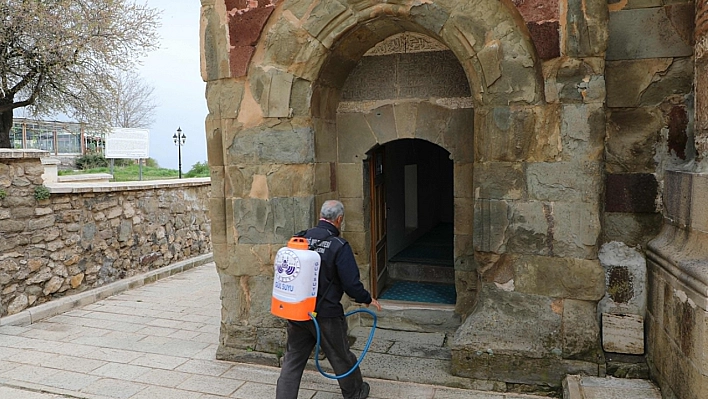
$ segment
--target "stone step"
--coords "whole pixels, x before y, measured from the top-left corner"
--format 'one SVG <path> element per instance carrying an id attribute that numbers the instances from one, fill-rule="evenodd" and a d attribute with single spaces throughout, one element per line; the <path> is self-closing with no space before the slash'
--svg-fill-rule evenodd
<path id="1" fill-rule="evenodd" d="M 394 280 L 399 280 L 430 283 L 454 284 L 455 280 L 454 272 L 454 268 L 450 266 L 445 266 L 432 264 L 405 262 L 389 262 L 388 266 L 389 272 L 389 277 Z"/>
<path id="2" fill-rule="evenodd" d="M 407 382 L 424 383 L 469 389 L 475 388 L 471 379 L 456 377 L 451 374 L 451 353 L 446 344 L 447 340 L 446 334 L 441 332 L 418 332 L 389 330 L 377 328 L 371 345 L 360 367 L 365 377 Z M 352 350 L 358 357 L 364 348 L 370 332 L 370 327 L 356 327 L 349 334 L 353 339 Z M 328 362 L 324 361 L 319 364 L 326 372 L 331 372 Z M 310 368 L 314 368 L 314 360 L 309 360 Z"/>
<path id="3" fill-rule="evenodd" d="M 611 377 L 594 377 L 575 375 L 568 375 L 563 382 L 563 399 L 660 399 L 662 398 L 659 388 L 654 385 L 651 381 L 638 379 L 622 379 Z"/>
<path id="4" fill-rule="evenodd" d="M 441 332 L 451 335 L 461 326 L 461 319 L 459 315 L 455 314 L 453 305 L 431 304 L 386 300 L 380 300 L 382 307 L 381 311 L 376 312 L 378 320 L 377 324 L 380 329 L 400 331 L 408 331 L 425 333 L 436 332 Z M 360 317 L 361 326 L 366 327 L 370 327 L 373 321 L 370 316 L 366 315 Z"/>

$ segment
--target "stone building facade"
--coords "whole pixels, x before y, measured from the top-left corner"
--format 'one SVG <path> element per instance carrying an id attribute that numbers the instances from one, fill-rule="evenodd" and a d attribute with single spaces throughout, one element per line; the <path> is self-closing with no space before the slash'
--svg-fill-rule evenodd
<path id="1" fill-rule="evenodd" d="M 202 0 L 202 70 L 209 113 L 205 124 L 213 188 L 210 200 L 215 258 L 223 284 L 223 316 L 219 357 L 226 359 L 254 359 L 254 351 L 275 353 L 283 347 L 283 322 L 268 314 L 274 252 L 294 233 L 314 223 L 320 204 L 327 198 L 339 198 L 348 210 L 343 234 L 352 245 L 366 285 L 378 295 L 390 256 L 436 222 L 452 223 L 454 314 L 460 319 L 450 343 L 453 374 L 472 379 L 557 387 L 566 373 L 605 375 L 608 347 L 601 323 L 602 315 L 633 316 L 640 321 L 638 336 L 642 349 L 625 353 L 647 357 L 652 374 L 669 397 L 694 398 L 706 384 L 708 371 L 699 348 L 705 344 L 706 279 L 706 205 L 698 201 L 708 164 L 703 79 L 705 20 L 703 6 L 691 2 L 570 0 L 381 2 L 373 0 Z M 695 361 L 686 361 L 677 349 L 684 340 Z M 411 185 L 405 167 L 413 165 L 415 172 Z M 677 259 L 680 246 L 695 248 Z"/>
<path id="2" fill-rule="evenodd" d="M 151 182 L 75 184 L 45 183 L 43 176 L 45 169 L 40 159 L 48 155 L 45 151 L 29 150 L 0 150 L 0 316 L 8 316 L 56 298 L 78 293 L 211 251 L 210 222 L 207 206 L 210 188 L 209 179 L 189 179 L 179 182 Z M 46 190 L 47 198 L 35 195 L 37 186 Z"/>

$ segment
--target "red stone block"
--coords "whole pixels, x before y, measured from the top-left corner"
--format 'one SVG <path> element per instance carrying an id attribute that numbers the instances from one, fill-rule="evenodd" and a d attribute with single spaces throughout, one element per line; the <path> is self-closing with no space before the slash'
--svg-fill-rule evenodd
<path id="1" fill-rule="evenodd" d="M 521 14 L 525 22 L 532 22 L 555 21 L 559 21 L 559 9 L 558 0 L 512 0 Z"/>
<path id="2" fill-rule="evenodd" d="M 688 114 L 684 106 L 674 106 L 669 113 L 669 121 L 668 126 L 669 130 L 668 139 L 668 143 L 669 151 L 675 153 L 680 158 L 684 160 L 686 159 L 686 146 L 688 142 L 688 138 L 687 129 L 689 120 L 688 119 Z"/>
<path id="3" fill-rule="evenodd" d="M 694 5 L 691 1 L 691 3 L 679 4 L 673 4 L 665 6 L 664 9 L 668 18 L 671 22 L 672 27 L 686 44 L 695 45 L 694 34 L 698 34 L 696 27 L 696 15 Z"/>
<path id="4" fill-rule="evenodd" d="M 559 22 L 555 21 L 556 22 L 544 22 L 540 23 L 532 22 L 527 23 L 528 28 L 533 42 L 540 58 L 544 60 L 556 58 L 560 56 L 560 43 Z"/>
<path id="5" fill-rule="evenodd" d="M 243 10 L 249 7 L 249 0 L 225 0 L 225 4 L 226 8 L 228 11 L 239 10 Z"/>
<path id="6" fill-rule="evenodd" d="M 238 77 L 245 76 L 247 73 L 249 63 L 253 54 L 256 48 L 252 46 L 240 46 L 242 47 L 231 48 L 229 56 L 231 77 Z"/>
<path id="7" fill-rule="evenodd" d="M 635 173 L 629 174 L 607 174 L 605 182 L 606 193 L 605 194 L 605 212 L 640 213 L 656 213 L 656 201 L 658 190 L 658 185 L 656 178 L 653 174 Z"/>
<path id="8" fill-rule="evenodd" d="M 235 13 L 229 17 L 229 31 L 230 43 L 232 47 L 248 46 L 252 46 L 256 44 L 260 36 L 262 30 L 274 9 L 273 7 L 268 7 L 260 8 L 261 7 L 248 10 L 241 13 Z"/>

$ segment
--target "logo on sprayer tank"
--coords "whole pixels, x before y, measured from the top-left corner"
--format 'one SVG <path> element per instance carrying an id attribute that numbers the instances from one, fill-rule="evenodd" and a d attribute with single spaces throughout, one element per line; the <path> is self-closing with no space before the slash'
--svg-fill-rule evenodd
<path id="1" fill-rule="evenodd" d="M 284 283 L 290 282 L 296 278 L 299 275 L 301 266 L 299 258 L 296 255 L 292 250 L 282 250 L 278 252 L 275 263 L 277 279 Z"/>

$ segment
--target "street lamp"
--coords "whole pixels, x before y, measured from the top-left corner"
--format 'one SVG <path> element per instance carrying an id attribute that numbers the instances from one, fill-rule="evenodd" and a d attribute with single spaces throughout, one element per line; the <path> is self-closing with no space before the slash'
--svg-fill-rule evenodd
<path id="1" fill-rule="evenodd" d="M 178 127 L 177 132 L 177 133 L 173 135 L 173 140 L 176 146 L 178 146 L 179 169 L 179 177 L 181 180 L 182 176 L 182 164 L 181 147 L 185 144 L 186 138 L 186 134 L 185 136 L 182 132 L 181 127 Z"/>

